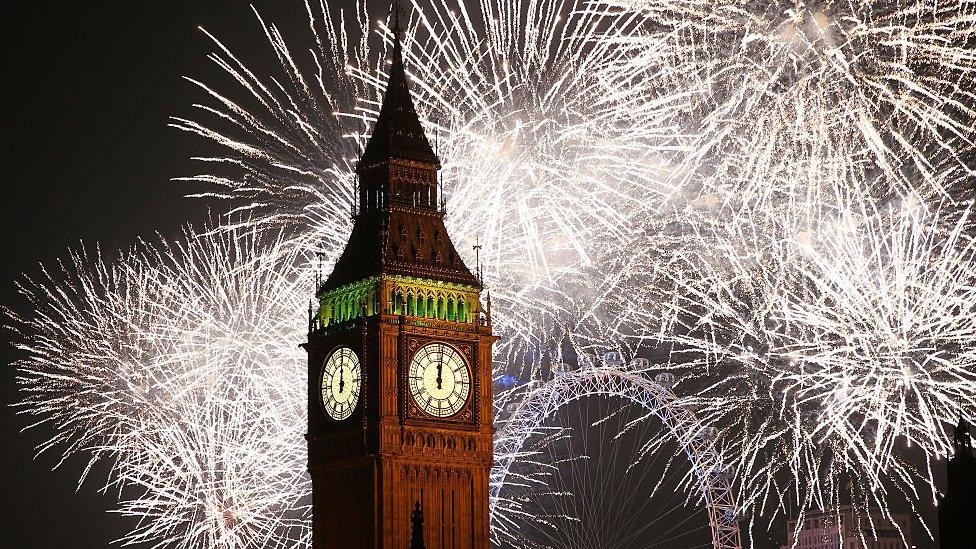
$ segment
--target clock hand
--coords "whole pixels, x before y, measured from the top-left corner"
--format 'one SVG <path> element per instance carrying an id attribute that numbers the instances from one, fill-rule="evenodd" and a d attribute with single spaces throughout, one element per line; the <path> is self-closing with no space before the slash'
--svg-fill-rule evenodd
<path id="1" fill-rule="evenodd" d="M 344 371 L 341 367 L 340 370 L 340 375 L 339 392 L 341 395 L 344 391 Z"/>
<path id="2" fill-rule="evenodd" d="M 437 378 L 436 376 L 437 388 L 438 390 L 442 389 L 442 367 L 443 363 L 442 362 L 438 362 L 437 367 Z"/>

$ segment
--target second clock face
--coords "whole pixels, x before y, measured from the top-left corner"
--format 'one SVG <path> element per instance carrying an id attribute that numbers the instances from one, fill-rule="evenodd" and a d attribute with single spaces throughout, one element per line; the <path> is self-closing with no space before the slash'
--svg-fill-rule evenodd
<path id="1" fill-rule="evenodd" d="M 323 367 L 321 382 L 321 391 L 323 407 L 328 415 L 335 420 L 340 421 L 346 419 L 351 416 L 358 402 L 360 392 L 361 376 L 361 370 L 359 358 L 350 347 L 339 347 L 330 354 Z"/>
<path id="2" fill-rule="evenodd" d="M 418 407 L 431 416 L 442 418 L 450 417 L 458 413 L 467 401 L 471 386 L 470 373 L 464 359 L 454 348 L 442 343 L 432 343 L 420 348 L 411 362 L 409 370 L 409 385 L 411 394 Z"/>

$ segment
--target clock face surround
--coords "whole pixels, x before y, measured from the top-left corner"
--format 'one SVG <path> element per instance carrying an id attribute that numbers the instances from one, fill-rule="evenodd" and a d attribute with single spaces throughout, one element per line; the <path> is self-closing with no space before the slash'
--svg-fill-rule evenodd
<path id="1" fill-rule="evenodd" d="M 411 395 L 418 408 L 428 415 L 438 418 L 447 418 L 455 415 L 466 405 L 471 389 L 471 375 L 466 361 L 456 349 L 445 343 L 435 342 L 422 346 L 416 353 L 410 363 L 408 374 L 408 383 Z"/>
<path id="2" fill-rule="evenodd" d="M 333 350 L 323 365 L 320 384 L 322 405 L 327 415 L 338 422 L 349 418 L 357 406 L 360 394 L 362 373 L 359 358 L 353 350 L 346 346 L 340 346 Z"/>

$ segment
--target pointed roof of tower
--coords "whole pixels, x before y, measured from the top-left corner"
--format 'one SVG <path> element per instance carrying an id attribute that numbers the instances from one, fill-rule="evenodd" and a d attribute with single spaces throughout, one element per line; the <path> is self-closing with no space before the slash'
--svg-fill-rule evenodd
<path id="1" fill-rule="evenodd" d="M 454 283 L 481 289 L 481 281 L 468 269 L 452 241 L 444 224 L 444 210 L 436 207 L 437 187 L 436 171 L 440 166 L 413 106 L 403 65 L 398 9 L 394 3 L 394 43 L 390 75 L 381 110 L 368 143 L 357 168 L 360 176 L 358 193 L 360 208 L 354 216 L 355 222 L 345 248 L 337 260 L 332 272 L 319 288 L 320 292 L 327 291 L 374 276 L 405 276 Z M 383 165 L 392 159 L 412 160 L 426 164 L 417 173 L 407 177 Z M 425 197 L 429 202 L 414 201 Z"/>
<path id="2" fill-rule="evenodd" d="M 394 2 L 394 39 L 389 76 L 381 108 L 371 136 L 359 161 L 358 167 L 362 168 L 381 163 L 392 158 L 401 158 L 439 165 L 439 160 L 435 154 L 427 138 L 415 109 L 409 89 L 404 65 L 402 47 L 402 30 L 399 25 L 398 5 Z"/>

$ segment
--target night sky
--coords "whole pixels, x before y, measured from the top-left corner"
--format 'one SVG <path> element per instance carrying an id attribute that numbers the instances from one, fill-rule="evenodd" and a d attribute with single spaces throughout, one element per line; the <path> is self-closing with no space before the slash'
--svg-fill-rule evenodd
<path id="1" fill-rule="evenodd" d="M 4 176 L 0 213 L 3 234 L 0 267 L 0 304 L 19 305 L 13 286 L 21 273 L 37 273 L 39 262 L 50 263 L 81 242 L 101 245 L 104 252 L 131 245 L 138 236 L 177 236 L 183 222 L 201 222 L 208 217 L 208 203 L 181 197 L 194 189 L 168 179 L 195 172 L 189 157 L 207 151 L 204 144 L 166 126 L 169 115 L 185 114 L 199 94 L 182 76 L 206 77 L 215 71 L 206 56 L 211 44 L 197 26 L 205 26 L 243 54 L 265 51 L 257 24 L 247 2 L 183 0 L 164 2 L 18 2 L 6 6 L 3 38 L 5 115 Z M 106 513 L 113 506 L 114 494 L 97 494 L 105 470 L 93 472 L 91 480 L 76 493 L 75 488 L 84 462 L 76 457 L 52 473 L 59 456 L 53 452 L 33 461 L 33 446 L 47 438 L 42 430 L 20 434 L 27 421 L 6 405 L 0 417 L 0 494 L 0 545 L 5 547 L 102 548 L 125 533 L 129 519 Z M 287 29 L 302 24 L 302 3 L 255 1 L 256 7 Z M 8 368 L 2 377 L 2 399 L 5 405 L 16 401 L 13 371 Z M 5 339 L 2 348 L 2 364 L 9 364 L 13 352 Z M 254 55 L 253 59 L 268 60 L 267 55 Z"/>
<path id="2" fill-rule="evenodd" d="M 207 144 L 166 126 L 169 116 L 185 114 L 201 93 L 181 77 L 188 75 L 206 80 L 217 72 L 206 56 L 212 44 L 197 27 L 205 25 L 261 74 L 261 62 L 273 63 L 248 2 L 181 0 L 165 2 L 112 1 L 99 3 L 23 2 L 7 5 L 3 38 L 6 107 L 5 156 L 0 218 L 4 236 L 0 253 L 0 304 L 19 306 L 14 283 L 24 274 L 38 273 L 39 263 L 50 264 L 80 243 L 99 244 L 107 256 L 154 232 L 178 238 L 182 224 L 206 221 L 211 204 L 183 196 L 199 189 L 169 178 L 197 172 L 189 156 L 207 153 Z M 54 452 L 33 459 L 35 445 L 49 437 L 43 429 L 20 433 L 28 418 L 18 417 L 9 405 L 17 400 L 13 371 L 8 367 L 2 377 L 2 400 L 6 405 L 0 416 L 0 500 L 0 545 L 6 547 L 103 548 L 127 532 L 131 519 L 107 513 L 115 503 L 114 494 L 98 494 L 106 469 L 95 470 L 87 484 L 75 491 L 85 460 L 77 455 L 52 473 L 60 456 Z M 288 35 L 290 27 L 301 33 L 306 27 L 301 2 L 258 0 L 251 2 Z M 4 339 L 0 358 L 6 366 L 16 355 Z"/>

